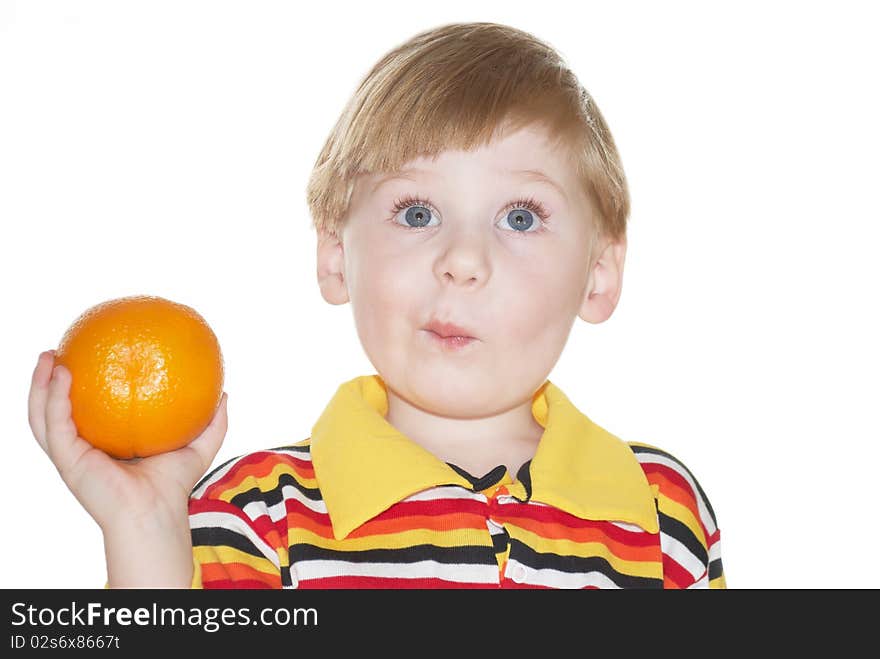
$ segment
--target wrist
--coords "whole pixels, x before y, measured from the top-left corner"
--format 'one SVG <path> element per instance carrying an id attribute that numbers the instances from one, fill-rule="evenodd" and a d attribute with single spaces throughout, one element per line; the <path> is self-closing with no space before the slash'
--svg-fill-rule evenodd
<path id="1" fill-rule="evenodd" d="M 176 515 L 149 515 L 129 518 L 103 531 L 106 563 L 109 588 L 188 588 L 192 581 L 193 570 L 192 559 L 192 545 L 188 517 L 185 513 Z"/>

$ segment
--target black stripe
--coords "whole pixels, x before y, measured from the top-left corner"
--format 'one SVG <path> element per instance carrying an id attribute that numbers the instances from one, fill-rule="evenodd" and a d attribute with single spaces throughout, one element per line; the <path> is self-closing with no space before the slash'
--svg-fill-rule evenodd
<path id="1" fill-rule="evenodd" d="M 519 470 L 517 476 L 517 480 L 522 483 L 526 492 L 526 498 L 522 501 L 526 502 L 530 500 L 532 495 L 532 486 L 530 474 L 531 459 L 522 465 Z"/>
<path id="2" fill-rule="evenodd" d="M 708 565 L 708 554 L 706 549 L 690 529 L 682 522 L 672 517 L 661 512 L 658 515 L 660 531 L 674 538 L 686 546 L 691 553 L 704 565 Z"/>
<path id="3" fill-rule="evenodd" d="M 271 485 L 271 490 L 265 490 L 255 486 L 234 496 L 229 502 L 242 509 L 248 504 L 254 502 L 264 503 L 268 506 L 277 504 L 284 500 L 283 487 L 287 485 L 293 486 L 307 498 L 317 502 L 322 500 L 319 488 L 311 488 L 303 486 L 291 473 L 280 473 L 277 483 Z"/>
<path id="4" fill-rule="evenodd" d="M 267 449 L 270 451 L 280 451 L 301 454 L 310 454 L 310 445 L 303 446 L 295 445 L 286 445 Z"/>
<path id="5" fill-rule="evenodd" d="M 353 550 L 339 551 L 304 543 L 289 546 L 289 554 L 294 561 L 318 560 L 333 560 L 357 563 L 393 563 L 402 564 L 428 560 L 448 564 L 469 564 L 498 566 L 493 548 L 486 546 L 441 547 L 428 544 L 410 546 L 398 549 L 370 549 L 357 551 Z"/>
<path id="6" fill-rule="evenodd" d="M 634 453 L 644 453 L 660 455 L 667 457 L 676 461 L 675 457 L 666 451 L 654 447 L 642 446 L 638 445 L 628 444 Z"/>
<path id="7" fill-rule="evenodd" d="M 642 577 L 619 572 L 604 558 L 599 556 L 581 557 L 537 552 L 520 541 L 515 539 L 511 539 L 510 560 L 515 560 L 534 569 L 550 569 L 570 574 L 583 574 L 591 572 L 597 572 L 602 574 L 620 588 L 663 588 L 663 580 L 659 578 Z"/>
<path id="8" fill-rule="evenodd" d="M 506 551 L 510 539 L 506 529 L 502 528 L 500 532 L 493 534 L 492 533 L 493 549 L 496 554 Z"/>
<path id="9" fill-rule="evenodd" d="M 226 546 L 232 547 L 253 556 L 261 558 L 266 558 L 265 554 L 256 547 L 251 540 L 242 534 L 226 528 L 220 527 L 209 527 L 205 528 L 195 528 L 191 529 L 192 543 L 194 547 L 199 546 L 211 547 Z"/>
<path id="10" fill-rule="evenodd" d="M 667 458 L 680 467 L 683 471 L 689 475 L 696 487 L 698 495 L 701 497 L 711 517 L 713 524 L 717 527 L 717 519 L 713 508 L 708 498 L 698 480 L 686 465 L 673 455 L 663 450 L 657 448 L 636 446 L 630 445 L 630 448 L 637 454 L 641 453 L 659 455 Z"/>
<path id="11" fill-rule="evenodd" d="M 710 580 L 713 580 L 723 575 L 723 569 L 722 562 L 720 558 L 710 561 L 709 567 L 708 574 Z"/>
<path id="12" fill-rule="evenodd" d="M 498 465 L 481 477 L 475 477 L 460 467 L 451 463 L 447 463 L 450 467 L 460 475 L 469 481 L 474 492 L 478 492 L 488 488 L 500 482 L 506 472 L 504 465 Z"/>
<path id="13" fill-rule="evenodd" d="M 293 585 L 293 583 L 289 566 L 284 566 L 284 564 L 281 568 L 281 577 L 282 587 L 288 586 L 288 587 Z"/>
<path id="14" fill-rule="evenodd" d="M 200 479 L 192 489 L 190 494 L 194 492 L 217 473 L 224 468 L 233 462 L 253 456 L 254 452 L 237 456 L 225 461 L 210 471 Z M 303 454 L 309 454 L 310 450 L 310 446 L 296 446 L 290 445 L 268 449 L 274 451 L 286 451 Z M 308 459 L 310 460 L 310 455 Z"/>
<path id="15" fill-rule="evenodd" d="M 191 491 L 190 495 L 202 486 L 206 482 L 212 478 L 215 474 L 228 465 L 246 456 L 237 456 L 222 463 L 214 469 L 210 471 L 198 481 Z"/>

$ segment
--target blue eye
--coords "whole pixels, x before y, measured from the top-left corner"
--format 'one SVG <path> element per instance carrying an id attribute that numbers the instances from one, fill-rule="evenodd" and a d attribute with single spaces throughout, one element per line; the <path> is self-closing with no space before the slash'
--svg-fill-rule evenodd
<path id="1" fill-rule="evenodd" d="M 505 221 L 514 231 L 506 230 L 507 234 L 520 235 L 531 233 L 536 234 L 543 231 L 549 215 L 544 206 L 538 201 L 529 197 L 517 200 L 508 205 L 503 211 L 507 213 L 502 219 L 497 221 L 496 226 L 502 226 Z M 433 209 L 433 205 L 429 200 L 414 196 L 408 195 L 395 201 L 392 210 L 391 222 L 406 229 L 420 229 L 437 227 L 440 221 L 440 216 Z M 401 213 L 406 223 L 400 221 Z"/>
<path id="2" fill-rule="evenodd" d="M 510 226 L 519 231 L 527 231 L 534 223 L 534 216 L 530 211 L 522 208 L 518 208 L 509 212 L 506 218 Z"/>
<path id="3" fill-rule="evenodd" d="M 432 213 L 427 207 L 419 205 L 412 205 L 407 208 L 405 215 L 405 219 L 410 226 L 417 227 L 424 227 L 429 223 L 432 217 Z"/>

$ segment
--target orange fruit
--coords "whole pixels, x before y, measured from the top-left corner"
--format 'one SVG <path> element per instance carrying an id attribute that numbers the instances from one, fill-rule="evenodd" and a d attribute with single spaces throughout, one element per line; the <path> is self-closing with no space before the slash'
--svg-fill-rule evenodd
<path id="1" fill-rule="evenodd" d="M 72 375 L 70 394 L 72 414 L 79 436 L 115 458 L 145 457 L 183 447 L 202 433 L 213 417 L 221 399 L 224 376 L 223 358 L 217 338 L 205 319 L 191 307 L 156 296 L 139 295 L 107 300 L 84 311 L 65 332 L 56 351 L 55 361 L 68 369 Z"/>

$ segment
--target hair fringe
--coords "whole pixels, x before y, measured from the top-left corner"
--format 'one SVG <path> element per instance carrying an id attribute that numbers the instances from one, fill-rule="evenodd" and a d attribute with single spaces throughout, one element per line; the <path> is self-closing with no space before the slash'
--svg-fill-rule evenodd
<path id="1" fill-rule="evenodd" d="M 566 147 L 585 194 L 597 208 L 597 232 L 614 240 L 625 236 L 630 206 L 628 187 L 620 158 L 609 128 L 593 99 L 561 57 L 548 43 L 513 27 L 487 22 L 447 24 L 418 34 L 386 53 L 366 74 L 338 118 L 316 160 L 305 191 L 314 229 L 338 236 L 344 224 L 355 183 L 358 175 L 396 171 L 415 157 L 434 157 L 446 149 L 470 150 L 487 144 L 502 132 L 536 124 L 546 127 L 551 140 Z"/>

